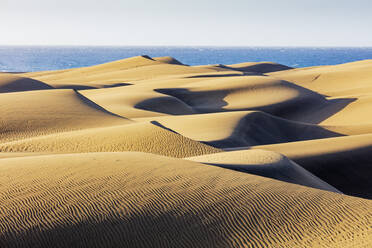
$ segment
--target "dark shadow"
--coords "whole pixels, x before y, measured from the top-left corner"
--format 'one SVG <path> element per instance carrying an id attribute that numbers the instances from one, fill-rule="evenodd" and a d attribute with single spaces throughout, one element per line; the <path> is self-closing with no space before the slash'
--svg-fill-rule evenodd
<path id="1" fill-rule="evenodd" d="M 97 87 L 82 85 L 65 85 L 61 86 L 54 87 L 57 89 L 72 89 L 76 91 L 77 90 L 85 90 L 94 89 L 98 89 Z"/>
<path id="2" fill-rule="evenodd" d="M 249 76 L 266 76 L 262 74 L 252 73 L 246 73 L 240 74 L 242 73 L 237 74 L 233 74 L 233 73 L 231 74 L 215 74 L 199 75 L 184 77 L 187 78 L 210 78 L 227 77 L 232 77 Z"/>
<path id="3" fill-rule="evenodd" d="M 166 57 L 158 57 L 152 58 L 155 60 L 163 63 L 170 64 L 179 65 L 183 65 L 188 66 L 186 65 L 174 58 L 169 56 L 164 56 Z"/>
<path id="4" fill-rule="evenodd" d="M 16 77 L 14 80 L 10 79 L 9 78 L 10 81 L 2 85 L 0 85 L 0 93 L 21 92 L 25 91 L 44 90 L 54 89 L 53 87 L 45 83 L 44 82 L 29 78 L 20 77 Z"/>
<path id="5" fill-rule="evenodd" d="M 103 85 L 103 88 L 111 88 L 115 87 L 128 86 L 132 85 L 134 84 L 126 83 L 115 83 L 117 84 Z"/>
<path id="6" fill-rule="evenodd" d="M 184 77 L 187 78 L 207 78 L 224 77 L 232 77 L 243 76 L 243 74 L 208 74 L 206 75 L 199 75 Z"/>
<path id="7" fill-rule="evenodd" d="M 68 89 L 79 90 L 83 90 L 98 89 L 102 87 L 98 87 L 83 85 L 64 85 L 62 86 L 58 86 L 54 88 L 59 89 Z M 133 84 L 125 83 L 116 83 L 118 84 L 107 85 L 103 85 L 102 89 L 103 88 L 110 88 L 114 87 L 129 86 Z"/>
<path id="8" fill-rule="evenodd" d="M 221 200 L 221 196 L 226 192 L 219 190 L 218 199 L 214 196 L 210 195 L 198 199 L 197 210 L 194 202 L 198 194 L 192 194 L 186 189 L 179 189 L 183 193 L 180 199 L 171 201 L 166 197 L 172 197 L 172 193 L 169 193 L 163 189 L 158 189 L 164 192 L 158 199 L 148 203 L 143 207 L 131 206 L 132 202 L 126 202 L 126 199 L 115 199 L 116 206 L 107 214 L 101 214 L 97 216 L 86 216 L 82 218 L 77 214 L 73 214 L 73 220 L 62 222 L 55 220 L 48 227 L 41 223 L 36 226 L 29 227 L 25 230 L 18 232 L 8 229 L 1 232 L 0 237 L 0 246 L 10 248 L 28 247 L 51 248 L 90 247 L 129 247 L 133 248 L 148 247 L 183 247 L 187 244 L 193 245 L 196 241 L 198 247 L 231 247 L 236 243 L 230 239 L 237 236 L 226 233 L 227 225 L 232 224 L 228 221 L 245 223 L 249 217 L 249 225 L 255 230 L 259 224 L 257 220 L 242 210 L 232 217 L 225 209 L 227 204 L 225 199 Z M 248 197 L 243 194 L 247 191 L 238 192 L 238 186 L 231 190 L 235 194 L 228 197 L 236 204 Z M 254 204 L 248 208 L 253 213 L 261 213 L 258 206 Z M 61 211 L 58 205 L 54 211 Z M 247 225 L 238 225 L 243 229 Z M 159 192 L 151 192 L 147 193 L 155 194 Z M 243 240 L 248 237 L 241 236 Z M 78 204 L 84 205 L 82 201 Z M 2 221 L 12 221 L 6 219 Z M 119 206 L 121 209 L 114 208 Z"/>
<path id="9" fill-rule="evenodd" d="M 303 168 L 295 163 L 286 158 L 282 158 L 284 160 L 270 164 L 239 164 L 217 163 L 207 163 L 201 162 L 201 163 L 228 169 L 241 172 L 260 176 L 277 180 L 284 182 L 296 184 L 313 188 L 330 191 L 331 192 L 342 193 L 337 189 L 329 185 L 313 175 Z"/>
<path id="10" fill-rule="evenodd" d="M 293 69 L 292 67 L 284 66 L 286 65 L 267 63 L 259 63 L 257 64 L 244 66 L 238 67 L 232 67 L 223 65 L 223 67 L 221 66 L 223 68 L 244 72 L 266 73 L 288 70 Z"/>
<path id="11" fill-rule="evenodd" d="M 318 75 L 314 77 L 311 81 L 312 82 L 313 82 L 320 78 L 321 74 L 318 74 Z"/>
<path id="12" fill-rule="evenodd" d="M 291 156 L 289 153 L 287 156 L 285 150 L 281 149 L 280 152 L 302 167 L 322 180 L 348 195 L 369 199 L 372 199 L 372 155 L 372 145 L 366 145 L 366 146 L 339 152 L 329 152 L 325 154 L 309 155 L 297 155 Z M 226 148 L 225 151 L 232 151 L 252 149 L 252 147 L 239 147 L 235 148 Z M 258 146 L 257 149 L 264 149 L 276 151 L 275 146 L 266 147 L 264 146 Z M 291 150 L 291 144 L 288 144 L 288 150 Z M 311 150 L 311 148 L 305 148 L 303 149 Z"/>
<path id="13" fill-rule="evenodd" d="M 139 56 L 150 60 L 155 61 L 155 60 L 148 55 L 141 55 Z"/>
<path id="14" fill-rule="evenodd" d="M 317 93 L 302 87 L 286 81 L 282 81 L 282 85 L 297 91 L 299 95 L 289 100 L 273 104 L 232 109 L 226 110 L 223 108 L 229 104 L 223 99 L 231 92 L 229 90 L 193 91 L 192 92 L 185 88 L 174 88 L 156 89 L 154 91 L 177 98 L 193 108 L 198 113 L 213 113 L 217 112 L 257 110 L 279 117 L 295 121 L 307 122 L 309 123 L 316 124 L 330 117 L 344 108 L 352 102 L 356 100 L 356 98 L 347 98 L 328 100 L 323 96 Z M 270 86 L 261 85 L 255 88 L 256 90 L 261 88 L 270 87 Z"/>
<path id="15" fill-rule="evenodd" d="M 320 104 L 316 105 L 309 102 L 304 102 L 303 104 L 309 105 L 309 108 L 304 108 L 302 115 L 296 111 L 292 111 L 296 116 L 288 114 L 287 118 L 303 122 L 312 123 L 317 124 L 327 119 L 337 113 L 343 109 L 351 103 L 357 100 L 357 98 L 341 98 L 337 99 L 324 100 Z"/>
<path id="16" fill-rule="evenodd" d="M 224 112 L 223 107 L 228 105 L 223 99 L 227 96 L 227 92 L 221 91 L 196 92 L 192 92 L 185 88 L 168 88 L 166 89 L 154 89 L 154 91 L 167 95 L 174 97 L 185 103 L 193 108 L 198 113 Z"/>
<path id="17" fill-rule="evenodd" d="M 171 115 L 185 115 L 194 114 L 195 112 L 193 108 L 178 98 L 173 97 L 168 95 L 162 94 L 163 96 L 156 97 L 144 100 L 141 102 L 137 103 L 134 107 L 138 109 L 155 112 L 159 113 L 163 113 Z"/>
<path id="18" fill-rule="evenodd" d="M 74 90 L 74 91 L 80 100 L 85 104 L 91 107 L 101 111 L 108 114 L 124 119 L 129 120 L 129 119 L 122 116 L 116 114 L 109 111 L 92 101 L 88 98 L 86 97 L 76 90 Z"/>
<path id="19" fill-rule="evenodd" d="M 179 133 L 167 127 L 166 127 L 157 121 L 151 121 L 150 123 L 159 127 L 168 131 L 172 132 L 176 134 L 180 134 Z"/>
<path id="20" fill-rule="evenodd" d="M 241 119 L 230 136 L 226 139 L 204 142 L 205 143 L 214 147 L 224 149 L 229 148 L 246 147 L 260 145 L 274 144 L 291 142 L 327 138 L 344 136 L 345 135 L 330 131 L 318 125 L 292 121 L 288 120 L 261 112 L 252 112 L 254 113 L 249 113 Z"/>
<path id="21" fill-rule="evenodd" d="M 363 198 L 372 199 L 372 155 L 372 145 L 368 145 L 364 147 L 355 149 L 312 156 L 298 156 L 291 158 L 294 161 L 318 177 L 340 190 L 346 194 Z"/>

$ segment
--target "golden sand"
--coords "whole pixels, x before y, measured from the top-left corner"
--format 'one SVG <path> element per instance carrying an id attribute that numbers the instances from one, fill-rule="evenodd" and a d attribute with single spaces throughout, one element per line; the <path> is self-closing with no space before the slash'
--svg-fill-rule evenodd
<path id="1" fill-rule="evenodd" d="M 283 65 L 269 62 L 220 65 L 188 66 L 171 57 L 140 56 L 90 67 L 53 71 L 11 74 L 0 72 L 0 247 L 343 247 L 372 247 L 372 138 L 372 61 L 362 61 L 340 65 L 294 69 Z"/>

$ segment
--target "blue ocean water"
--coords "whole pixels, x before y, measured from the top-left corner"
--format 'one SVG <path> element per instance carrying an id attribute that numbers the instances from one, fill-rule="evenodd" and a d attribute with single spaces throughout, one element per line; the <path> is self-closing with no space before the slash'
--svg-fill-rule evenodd
<path id="1" fill-rule="evenodd" d="M 152 57 L 163 56 L 172 56 L 184 63 L 191 65 L 214 64 L 230 64 L 244 62 L 272 61 L 294 67 L 303 67 L 321 65 L 332 65 L 366 59 L 372 59 L 372 47 L 366 48 L 298 48 L 274 47 L 270 48 L 264 47 L 172 47 L 65 47 L 61 46 L 57 47 L 29 46 L 0 46 L 0 71 L 21 72 L 73 68 L 93 65 L 140 55 L 148 55 Z"/>

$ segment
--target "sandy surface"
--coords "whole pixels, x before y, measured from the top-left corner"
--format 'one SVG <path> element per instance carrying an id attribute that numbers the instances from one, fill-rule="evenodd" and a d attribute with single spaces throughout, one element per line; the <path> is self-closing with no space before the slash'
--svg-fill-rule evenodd
<path id="1" fill-rule="evenodd" d="M 171 57 L 140 56 L 91 67 L 53 71 L 11 74 L 0 73 L 0 247 L 372 247 L 372 62 L 362 61 L 340 65 L 296 69 L 270 62 L 221 65 L 188 66 Z"/>

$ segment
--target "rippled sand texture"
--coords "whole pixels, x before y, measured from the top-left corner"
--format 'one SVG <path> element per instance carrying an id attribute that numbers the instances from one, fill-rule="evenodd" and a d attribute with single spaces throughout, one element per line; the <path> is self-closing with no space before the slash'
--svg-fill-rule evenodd
<path id="1" fill-rule="evenodd" d="M 223 65 L 188 66 L 171 57 L 151 58 L 146 55 L 95 66 L 65 70 L 14 74 L 0 73 L 0 247 L 372 247 L 372 61 L 361 61 L 348 64 L 295 69 L 270 62 Z"/>

